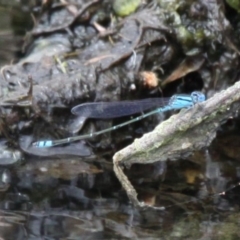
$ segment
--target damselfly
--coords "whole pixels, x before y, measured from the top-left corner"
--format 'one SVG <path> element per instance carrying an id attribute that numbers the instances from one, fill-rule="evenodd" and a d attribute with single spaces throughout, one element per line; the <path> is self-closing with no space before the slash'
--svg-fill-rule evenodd
<path id="1" fill-rule="evenodd" d="M 89 138 L 108 132 L 115 130 L 122 127 L 140 120 L 154 114 L 171 110 L 176 110 L 184 108 L 189 108 L 193 106 L 197 103 L 205 101 L 205 95 L 200 92 L 196 91 L 189 94 L 178 94 L 174 95 L 170 98 L 155 98 L 132 101 L 106 102 L 102 102 L 86 103 L 78 105 L 72 108 L 71 112 L 76 115 L 80 115 L 85 118 L 110 119 L 130 115 L 152 109 L 156 109 L 147 113 L 135 118 L 115 126 L 99 131 L 88 134 L 77 136 L 70 137 L 58 140 L 46 140 L 35 142 L 34 141 L 33 146 L 41 148 L 46 147 L 50 147 L 75 141 Z"/>

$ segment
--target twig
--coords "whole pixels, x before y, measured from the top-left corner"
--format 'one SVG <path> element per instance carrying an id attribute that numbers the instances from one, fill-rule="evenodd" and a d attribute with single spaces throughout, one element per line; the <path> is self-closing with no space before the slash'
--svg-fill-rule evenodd
<path id="1" fill-rule="evenodd" d="M 239 108 L 239 104 L 235 103 L 240 100 L 240 80 L 236 84 L 221 92 L 216 94 L 211 98 L 205 102 L 197 105 L 193 108 L 187 110 L 183 110 L 178 114 L 172 116 L 171 118 L 157 126 L 154 131 L 146 134 L 141 138 L 136 140 L 130 145 L 118 152 L 113 156 L 114 170 L 115 173 L 134 205 L 142 207 L 147 205 L 138 201 L 137 197 L 137 193 L 124 173 L 122 169 L 122 164 L 130 166 L 134 163 L 139 163 L 146 164 L 158 161 L 175 160 L 189 156 L 194 151 L 209 146 L 213 139 L 215 138 L 218 127 L 231 116 Z"/>

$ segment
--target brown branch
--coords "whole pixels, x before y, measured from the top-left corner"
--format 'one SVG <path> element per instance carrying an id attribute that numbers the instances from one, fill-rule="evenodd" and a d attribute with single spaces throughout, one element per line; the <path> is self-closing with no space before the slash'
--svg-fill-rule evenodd
<path id="1" fill-rule="evenodd" d="M 129 166 L 134 163 L 140 163 L 144 164 L 151 163 L 158 161 L 175 160 L 186 157 L 196 150 L 209 146 L 213 139 L 215 138 L 218 127 L 231 116 L 240 107 L 236 102 L 240 100 L 240 81 L 226 90 L 216 94 L 211 98 L 205 102 L 197 105 L 194 108 L 183 110 L 178 114 L 172 116 L 171 118 L 157 126 L 154 131 L 146 134 L 141 138 L 136 140 L 130 145 L 118 152 L 113 157 L 114 169 L 115 173 L 132 202 L 137 206 L 147 206 L 143 203 L 140 203 L 137 198 L 137 193 L 122 170 L 121 165 L 123 164 Z"/>

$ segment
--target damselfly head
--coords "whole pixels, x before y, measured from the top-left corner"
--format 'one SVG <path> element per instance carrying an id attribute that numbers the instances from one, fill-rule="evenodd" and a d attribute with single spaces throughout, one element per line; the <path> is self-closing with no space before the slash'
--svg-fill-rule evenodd
<path id="1" fill-rule="evenodd" d="M 197 91 L 195 91 L 191 93 L 192 100 L 194 104 L 205 101 L 206 99 L 205 95 L 201 92 Z"/>

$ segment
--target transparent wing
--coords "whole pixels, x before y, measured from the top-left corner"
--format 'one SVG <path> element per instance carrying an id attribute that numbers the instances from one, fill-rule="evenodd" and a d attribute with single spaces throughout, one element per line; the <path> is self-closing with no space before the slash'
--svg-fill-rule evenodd
<path id="1" fill-rule="evenodd" d="M 129 101 L 109 102 L 102 102 L 86 103 L 78 105 L 72 108 L 71 112 L 76 115 L 80 115 L 87 118 L 108 119 L 114 118 L 131 115 L 136 113 L 140 113 L 151 109 L 157 108 L 168 105 L 171 98 L 149 98 L 151 99 L 146 99 L 133 101 Z"/>

